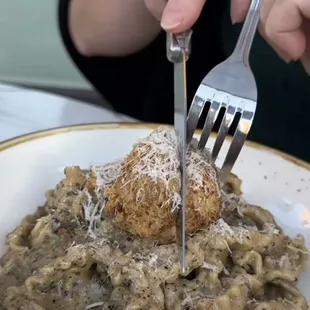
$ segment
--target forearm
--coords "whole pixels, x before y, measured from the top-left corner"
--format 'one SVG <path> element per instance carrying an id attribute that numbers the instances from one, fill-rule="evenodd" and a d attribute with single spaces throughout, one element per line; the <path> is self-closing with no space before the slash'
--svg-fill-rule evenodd
<path id="1" fill-rule="evenodd" d="M 143 0 L 71 0 L 71 4 L 69 16 L 69 28 L 74 43 L 77 49 L 83 54 L 87 56 L 123 56 L 131 54 L 145 47 L 157 36 L 160 31 L 160 27 L 159 23 L 149 12 L 146 8 Z"/>

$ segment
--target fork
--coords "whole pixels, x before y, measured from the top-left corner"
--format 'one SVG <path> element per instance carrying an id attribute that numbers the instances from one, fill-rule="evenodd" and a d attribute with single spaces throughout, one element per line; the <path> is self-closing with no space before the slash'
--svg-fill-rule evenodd
<path id="1" fill-rule="evenodd" d="M 235 117 L 240 116 L 232 141 L 220 171 L 220 181 L 224 182 L 235 163 L 243 146 L 252 124 L 255 113 L 257 102 L 257 88 L 255 79 L 249 64 L 249 56 L 253 40 L 258 26 L 260 9 L 263 0 L 252 0 L 251 4 L 235 48 L 231 56 L 211 70 L 205 77 L 198 88 L 188 113 L 187 122 L 187 143 L 191 142 L 206 102 L 210 102 L 210 106 L 208 112 L 198 144 L 198 149 L 204 149 L 211 133 L 216 120 L 221 109 L 225 111 L 211 154 L 212 160 L 216 160 Z"/>

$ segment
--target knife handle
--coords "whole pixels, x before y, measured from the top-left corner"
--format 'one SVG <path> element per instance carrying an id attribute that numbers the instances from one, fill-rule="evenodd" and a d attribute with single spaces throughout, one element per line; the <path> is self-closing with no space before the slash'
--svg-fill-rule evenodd
<path id="1" fill-rule="evenodd" d="M 192 29 L 187 31 L 179 34 L 167 33 L 166 42 L 166 48 L 167 56 L 168 60 L 172 62 L 173 63 L 181 63 L 183 60 L 183 54 L 185 54 L 186 58 L 187 61 L 189 57 L 191 52 L 191 43 Z"/>

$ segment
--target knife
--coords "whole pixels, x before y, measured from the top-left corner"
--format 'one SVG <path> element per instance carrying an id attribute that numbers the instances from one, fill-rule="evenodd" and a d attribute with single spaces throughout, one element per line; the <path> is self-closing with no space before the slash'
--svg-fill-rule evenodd
<path id="1" fill-rule="evenodd" d="M 181 183 L 181 204 L 177 211 L 176 230 L 177 228 L 177 239 L 181 244 L 181 257 L 180 261 L 182 274 L 186 272 L 186 207 L 187 185 L 186 162 L 186 153 L 187 145 L 186 141 L 187 123 L 187 94 L 186 71 L 186 61 L 188 60 L 191 50 L 191 41 L 192 29 L 180 34 L 175 34 L 167 33 L 167 56 L 168 60 L 174 63 L 174 126 L 176 131 L 178 142 L 178 149 L 180 161 Z"/>

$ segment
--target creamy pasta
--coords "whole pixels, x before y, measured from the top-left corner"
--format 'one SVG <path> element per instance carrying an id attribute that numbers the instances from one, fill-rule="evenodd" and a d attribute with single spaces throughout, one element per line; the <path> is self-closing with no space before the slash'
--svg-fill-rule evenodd
<path id="1" fill-rule="evenodd" d="M 187 272 L 181 276 L 179 260 L 179 246 L 175 241 L 164 238 L 148 238 L 135 235 L 127 225 L 125 230 L 110 217 L 105 215 L 104 209 L 108 203 L 104 189 L 112 186 L 121 173 L 122 161 L 101 166 L 95 166 L 86 171 L 76 167 L 65 168 L 65 178 L 54 189 L 47 192 L 45 205 L 38 208 L 35 214 L 27 217 L 21 223 L 7 238 L 8 250 L 1 259 L 0 280 L 0 309 L 44 310 L 49 309 L 84 310 L 88 309 L 101 310 L 115 309 L 136 310 L 140 309 L 177 310 L 187 309 L 208 310 L 304 310 L 309 309 L 306 299 L 297 288 L 298 277 L 306 267 L 308 252 L 301 234 L 292 239 L 285 235 L 268 210 L 247 203 L 240 196 L 241 181 L 232 174 L 221 190 L 221 207 L 218 219 L 206 226 L 189 233 L 187 255 Z"/>

